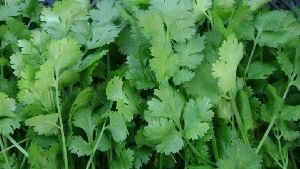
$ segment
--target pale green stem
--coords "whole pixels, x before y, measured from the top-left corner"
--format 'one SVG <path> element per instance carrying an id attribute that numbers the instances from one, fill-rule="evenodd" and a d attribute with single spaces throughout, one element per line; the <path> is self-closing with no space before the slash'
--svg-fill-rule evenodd
<path id="1" fill-rule="evenodd" d="M 159 169 L 163 169 L 164 167 L 164 156 L 161 152 L 159 156 L 160 157 L 159 162 Z"/>
<path id="2" fill-rule="evenodd" d="M 3 154 L 5 162 L 7 169 L 11 169 L 11 166 L 8 158 L 6 152 L 3 153 Z M 0 144 L 2 151 L 6 148 L 5 147 L 3 143 L 3 137 L 1 137 L 0 140 Z"/>
<path id="3" fill-rule="evenodd" d="M 257 45 L 259 39 L 262 32 L 262 30 L 259 30 L 255 39 L 254 42 L 250 55 L 249 59 L 247 63 L 247 65 L 245 71 L 244 77 L 246 77 L 249 69 L 250 64 L 253 58 L 255 49 Z"/>
<path id="4" fill-rule="evenodd" d="M 102 127 L 102 129 L 98 138 L 97 139 L 96 143 L 92 151 L 92 155 L 91 153 L 89 160 L 87 164 L 86 169 L 89 169 L 92 162 L 94 156 L 99 145 L 105 129 L 106 129 L 105 124 L 106 126 L 106 121 L 105 121 Z"/>
<path id="5" fill-rule="evenodd" d="M 235 100 L 235 96 L 233 94 L 231 97 L 231 103 L 235 117 L 236 117 L 237 123 L 241 133 L 243 139 L 245 143 L 249 144 L 249 139 L 248 141 L 247 133 L 244 127 L 243 123 L 239 114 Z"/>
<path id="6" fill-rule="evenodd" d="M 260 142 L 255 152 L 257 154 L 258 154 L 261 148 L 266 140 L 267 137 L 272 128 L 274 123 L 276 120 L 277 116 L 273 116 L 270 123 L 269 124 L 269 125 Z"/>
<path id="7" fill-rule="evenodd" d="M 66 144 L 64 132 L 64 130 L 61 110 L 59 98 L 59 86 L 58 84 L 59 72 L 60 71 L 56 70 L 56 75 L 55 73 L 56 81 L 55 85 L 56 99 L 56 105 L 58 113 L 58 115 L 60 126 L 60 130 L 62 142 L 63 154 L 64 163 L 65 169 L 68 169 L 68 158 Z"/>
<path id="8" fill-rule="evenodd" d="M 11 146 L 1 151 L 0 154 L 10 150 L 11 149 L 15 147 L 14 145 Z M 26 139 L 19 141 L 18 144 L 20 144 L 30 139 L 26 138 Z"/>
<path id="9" fill-rule="evenodd" d="M 23 153 L 25 157 L 28 157 L 28 155 L 27 151 L 22 148 L 9 134 L 8 136 L 6 136 L 11 143 L 22 153 Z"/>

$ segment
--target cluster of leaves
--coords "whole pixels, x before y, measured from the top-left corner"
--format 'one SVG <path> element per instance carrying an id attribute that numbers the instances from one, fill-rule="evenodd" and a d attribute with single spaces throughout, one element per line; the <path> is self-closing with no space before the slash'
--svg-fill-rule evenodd
<path id="1" fill-rule="evenodd" d="M 45 7 L 37 0 L 0 0 L 0 135 L 0 168 L 12 169 L 17 168 L 47 169 L 104 168 L 120 169 L 141 168 L 230 169 L 291 168 L 296 169 L 300 162 L 299 154 L 300 136 L 299 128 L 300 110 L 300 20 L 299 9 L 293 7 L 293 11 L 271 10 L 265 5 L 270 0 L 98 0 L 96 7 L 92 7 L 89 0 L 66 0 L 56 1 L 52 7 Z"/>

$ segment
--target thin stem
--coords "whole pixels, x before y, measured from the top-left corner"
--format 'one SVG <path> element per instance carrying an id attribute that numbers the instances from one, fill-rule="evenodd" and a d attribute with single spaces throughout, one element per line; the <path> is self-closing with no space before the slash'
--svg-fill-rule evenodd
<path id="1" fill-rule="evenodd" d="M 258 154 L 261 148 L 266 140 L 266 139 L 268 135 L 271 130 L 271 129 L 273 126 L 273 125 L 275 122 L 277 118 L 277 116 L 273 116 L 270 123 L 269 124 L 269 125 L 260 142 L 255 152 L 257 154 Z"/>
<path id="2" fill-rule="evenodd" d="M 6 150 L 3 154 L 6 166 L 7 166 L 7 169 L 11 169 L 11 167 L 7 156 L 6 152 Z M 3 143 L 3 137 L 0 138 L 0 144 L 2 152 L 5 148 L 5 147 Z"/>
<path id="3" fill-rule="evenodd" d="M 289 152 L 291 159 L 293 168 L 296 169 L 298 169 L 295 159 L 294 155 L 292 150 L 289 151 Z"/>
<path id="4" fill-rule="evenodd" d="M 61 136 L 63 147 L 62 146 L 63 150 L 63 156 L 65 169 L 68 169 L 68 159 L 67 155 L 68 157 L 67 151 L 65 138 L 64 131 L 62 116 L 60 104 L 59 97 L 59 90 L 58 92 L 59 88 L 58 81 L 59 74 L 59 70 L 56 70 L 55 76 L 56 78 L 55 90 L 56 94 L 56 105 L 59 117 L 60 129 Z"/>
<path id="5" fill-rule="evenodd" d="M 91 155 L 90 156 L 89 160 L 87 164 L 86 169 L 89 169 L 91 164 L 96 151 L 98 147 L 100 142 L 105 129 L 106 129 L 105 124 L 106 126 L 106 119 L 102 127 L 102 129 L 99 136 L 98 137 L 96 143 L 94 147 Z"/>
<path id="6" fill-rule="evenodd" d="M 258 42 L 258 38 L 259 39 L 262 32 L 262 30 L 259 30 L 255 39 L 254 42 L 250 55 L 249 59 L 247 63 L 247 65 L 245 71 L 244 77 L 246 77 L 248 72 L 249 67 L 254 55 L 254 52 Z"/>
<path id="7" fill-rule="evenodd" d="M 215 161 L 218 161 L 219 157 L 218 149 L 215 135 L 215 133 L 213 130 L 212 142 L 213 152 L 215 159 Z"/>
<path id="8" fill-rule="evenodd" d="M 15 147 L 14 145 L 11 146 L 1 151 L 0 154 L 10 150 L 11 149 Z M 26 138 L 26 139 L 19 141 L 18 144 L 20 144 L 30 139 Z"/>
<path id="9" fill-rule="evenodd" d="M 248 141 L 247 133 L 244 127 L 243 123 L 239 114 L 235 100 L 235 96 L 233 94 L 231 97 L 231 103 L 233 110 L 235 116 L 237 121 L 238 127 L 239 128 L 243 139 L 245 143 L 249 144 L 249 139 Z"/>
<path id="10" fill-rule="evenodd" d="M 280 164 L 280 163 L 272 154 L 268 153 L 279 166 L 283 169 L 285 168 L 281 165 L 283 164 Z"/>
<path id="11" fill-rule="evenodd" d="M 1 77 L 4 78 L 4 66 L 1 66 Z"/>
<path id="12" fill-rule="evenodd" d="M 23 153 L 25 157 L 28 157 L 28 155 L 27 151 L 22 148 L 10 135 L 8 135 L 6 136 L 11 143 L 22 153 Z"/>
<path id="13" fill-rule="evenodd" d="M 26 157 L 24 155 L 22 162 L 20 166 L 20 169 L 22 169 L 24 166 L 26 161 Z M 28 149 L 29 143 L 27 140 L 26 144 L 25 148 L 26 146 L 26 149 Z"/>
<path id="14" fill-rule="evenodd" d="M 294 73 L 291 78 L 289 83 L 288 84 L 283 96 L 283 99 L 286 99 L 288 93 L 290 88 L 292 85 L 296 76 L 296 74 Z"/>
<path id="15" fill-rule="evenodd" d="M 160 154 L 159 167 L 159 169 L 163 169 L 164 167 L 164 156 L 161 152 Z"/>

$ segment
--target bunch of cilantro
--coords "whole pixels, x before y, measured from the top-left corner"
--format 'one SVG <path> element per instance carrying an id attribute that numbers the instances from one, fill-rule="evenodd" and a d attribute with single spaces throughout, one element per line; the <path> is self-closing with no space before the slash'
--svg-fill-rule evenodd
<path id="1" fill-rule="evenodd" d="M 300 9 L 293 7 L 292 11 L 268 9 L 268 0 L 98 0 L 96 7 L 92 7 L 89 0 L 66 0 L 56 1 L 52 7 L 45 7 L 37 0 L 0 0 L 0 168 L 7 169 L 129 169 L 134 168 L 183 169 L 255 169 L 268 168 L 297 169 L 300 164 L 300 91 Z"/>

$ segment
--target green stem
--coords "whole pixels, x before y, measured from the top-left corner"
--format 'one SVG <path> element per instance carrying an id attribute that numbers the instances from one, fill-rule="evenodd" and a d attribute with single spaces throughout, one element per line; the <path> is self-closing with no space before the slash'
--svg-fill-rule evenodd
<path id="1" fill-rule="evenodd" d="M 105 129 L 106 129 L 105 124 L 106 126 L 106 121 L 105 121 L 102 127 L 102 129 L 99 136 L 98 137 L 95 145 L 92 151 L 92 155 L 91 153 L 89 160 L 87 164 L 86 169 L 89 169 L 91 164 L 96 151 L 98 147 L 100 142 Z"/>
<path id="2" fill-rule="evenodd" d="M 289 152 L 291 158 L 293 169 L 298 169 L 295 159 L 294 155 L 291 149 Z"/>
<path id="3" fill-rule="evenodd" d="M 65 139 L 63 123 L 61 110 L 59 98 L 59 86 L 58 84 L 59 70 L 54 71 L 57 73 L 55 73 L 56 81 L 55 85 L 56 99 L 56 105 L 59 117 L 57 118 L 59 118 L 60 128 L 61 137 L 62 141 L 63 155 L 65 169 L 68 169 L 68 157 L 66 145 L 66 141 Z"/>
<path id="4" fill-rule="evenodd" d="M 7 156 L 6 152 L 6 150 L 3 154 L 6 166 L 7 166 L 7 169 L 11 169 L 11 167 Z M 5 147 L 3 143 L 3 137 L 0 138 L 0 144 L 2 152 L 5 148 Z"/>
<path id="5" fill-rule="evenodd" d="M 25 157 L 28 157 L 28 155 L 27 151 L 22 148 L 9 134 L 8 136 L 6 136 L 9 141 L 22 153 L 23 153 Z"/>
<path id="6" fill-rule="evenodd" d="M 24 166 L 26 161 L 26 157 L 24 156 L 20 166 L 20 169 L 22 169 Z M 28 149 L 29 143 L 27 140 L 26 144 L 25 148 L 26 146 L 26 149 Z M 19 142 L 19 144 L 20 144 L 20 143 Z"/>
<path id="7" fill-rule="evenodd" d="M 259 39 L 262 32 L 262 30 L 259 30 L 255 39 L 254 42 L 250 55 L 249 59 L 247 63 L 247 65 L 245 71 L 244 77 L 246 77 L 248 72 L 249 67 L 254 55 L 254 52 L 258 42 L 258 38 Z"/>
<path id="8" fill-rule="evenodd" d="M 242 121 L 238 110 L 237 107 L 235 100 L 235 96 L 233 94 L 231 97 L 231 103 L 235 117 L 236 118 L 238 127 L 241 133 L 243 139 L 245 143 L 249 144 L 249 139 L 248 141 L 247 133 L 245 129 Z"/>
<path id="9" fill-rule="evenodd" d="M 10 150 L 11 149 L 15 147 L 14 145 L 11 146 L 1 151 L 0 154 Z M 20 144 L 30 139 L 26 138 L 26 139 L 19 141 L 18 144 Z"/>
<path id="10" fill-rule="evenodd" d="M 215 135 L 214 131 L 213 130 L 212 142 L 213 152 L 215 159 L 215 161 L 218 161 L 219 157 L 218 149 Z"/>
<path id="11" fill-rule="evenodd" d="M 4 66 L 1 66 L 1 77 L 4 78 Z"/>
<path id="12" fill-rule="evenodd" d="M 283 96 L 283 99 L 286 99 L 288 93 L 290 88 L 292 85 L 296 76 L 296 74 L 294 73 L 291 78 L 289 83 L 288 84 Z"/>
<path id="13" fill-rule="evenodd" d="M 160 154 L 159 167 L 159 169 L 163 169 L 164 167 L 164 156 L 161 152 Z"/>
<path id="14" fill-rule="evenodd" d="M 275 122 L 277 118 L 277 116 L 273 116 L 270 123 L 269 124 L 269 125 L 260 142 L 255 152 L 257 154 L 258 154 L 261 148 L 266 140 L 266 139 L 268 135 L 271 130 L 271 129 L 273 126 L 273 125 Z"/>

